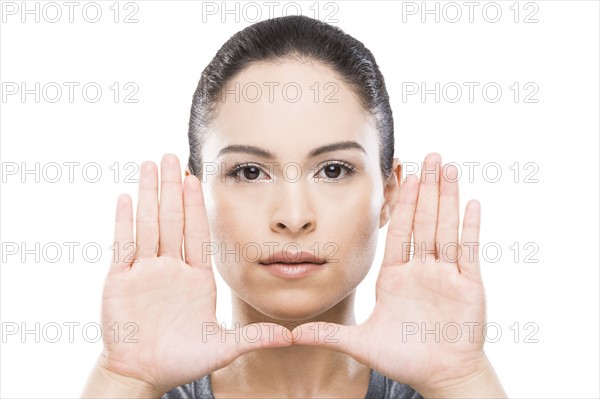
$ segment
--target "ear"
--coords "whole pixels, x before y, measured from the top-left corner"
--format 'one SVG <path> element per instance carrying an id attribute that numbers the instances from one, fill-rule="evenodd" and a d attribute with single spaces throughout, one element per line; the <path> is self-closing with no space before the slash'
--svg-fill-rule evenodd
<path id="1" fill-rule="evenodd" d="M 380 228 L 386 225 L 391 218 L 392 211 L 396 204 L 399 196 L 402 173 L 402 166 L 398 158 L 394 158 L 393 161 L 392 173 L 389 177 L 384 188 L 384 202 L 381 209 L 380 218 Z"/>

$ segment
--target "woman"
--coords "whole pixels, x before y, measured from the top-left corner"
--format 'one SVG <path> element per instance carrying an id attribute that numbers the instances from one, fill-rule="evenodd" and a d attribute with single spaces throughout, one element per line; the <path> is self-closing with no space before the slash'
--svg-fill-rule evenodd
<path id="1" fill-rule="evenodd" d="M 82 396 L 129 397 L 358 397 L 506 397 L 484 350 L 485 297 L 477 254 L 480 218 L 479 202 L 471 200 L 466 206 L 460 244 L 458 240 L 459 219 L 457 169 L 442 166 L 439 153 L 427 155 L 420 180 L 411 175 L 401 185 L 399 160 L 394 157 L 393 119 L 384 80 L 369 49 L 337 28 L 307 17 L 291 16 L 259 22 L 235 34 L 222 48 L 204 71 L 193 99 L 189 131 L 190 155 L 183 188 L 178 158 L 170 154 L 162 157 L 160 203 L 158 199 L 158 168 L 150 161 L 141 166 L 136 223 L 136 256 L 115 258 L 105 282 L 102 312 L 104 350 L 92 372 Z M 353 311 L 356 288 L 368 272 L 375 256 L 378 230 L 389 222 L 384 259 L 376 286 L 377 299 L 373 314 L 358 326 Z M 125 255 L 133 240 L 133 206 L 129 195 L 121 195 L 117 203 L 115 241 Z M 227 330 L 216 321 L 216 293 L 212 261 L 232 291 L 234 330 Z M 116 330 L 135 327 L 134 343 L 116 339 Z M 409 245 L 414 230 L 414 247 Z"/>

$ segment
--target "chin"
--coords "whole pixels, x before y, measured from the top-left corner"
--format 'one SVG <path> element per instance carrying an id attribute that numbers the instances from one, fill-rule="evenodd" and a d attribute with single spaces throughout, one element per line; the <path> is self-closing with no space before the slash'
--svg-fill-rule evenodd
<path id="1" fill-rule="evenodd" d="M 307 322 L 312 319 L 318 316 L 323 312 L 316 310 L 313 308 L 296 308 L 286 307 L 288 308 L 266 309 L 262 310 L 258 309 L 257 310 L 269 317 L 274 319 L 281 320 L 296 324 L 300 324 L 306 321 Z"/>
<path id="2" fill-rule="evenodd" d="M 344 297 L 343 294 L 340 298 L 324 297 L 323 291 L 317 292 L 300 292 L 289 291 L 278 295 L 273 295 L 268 298 L 257 298 L 249 304 L 259 312 L 270 318 L 292 322 L 300 322 L 309 321 L 318 317 L 341 301 Z"/>

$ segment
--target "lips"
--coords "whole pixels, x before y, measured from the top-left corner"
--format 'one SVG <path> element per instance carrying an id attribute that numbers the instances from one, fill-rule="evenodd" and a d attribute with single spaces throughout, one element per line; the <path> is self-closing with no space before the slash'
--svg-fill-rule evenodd
<path id="1" fill-rule="evenodd" d="M 267 258 L 260 261 L 259 263 L 263 265 L 278 264 L 282 264 L 292 266 L 297 265 L 299 266 L 303 264 L 312 264 L 321 265 L 327 262 L 325 260 L 316 256 L 312 253 L 304 251 L 299 252 L 281 251 L 271 255 Z"/>

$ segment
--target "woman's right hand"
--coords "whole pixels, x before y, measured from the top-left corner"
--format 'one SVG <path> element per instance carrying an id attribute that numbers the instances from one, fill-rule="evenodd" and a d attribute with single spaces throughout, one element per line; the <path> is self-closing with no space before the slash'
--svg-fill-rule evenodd
<path id="1" fill-rule="evenodd" d="M 132 200 L 128 195 L 121 195 L 118 200 L 115 225 L 115 253 L 104 285 L 101 320 L 104 348 L 97 365 L 106 372 L 125 380 L 138 382 L 150 392 L 166 392 L 175 387 L 188 383 L 225 366 L 244 353 L 263 348 L 290 346 L 282 326 L 270 323 L 258 323 L 244 327 L 236 333 L 221 328 L 216 319 L 216 287 L 210 257 L 205 250 L 210 238 L 200 180 L 192 175 L 186 176 L 182 189 L 181 171 L 179 161 L 176 156 L 168 154 L 162 158 L 161 175 L 160 206 L 158 199 L 157 166 L 152 162 L 146 162 L 140 167 L 139 198 L 136 217 L 136 237 L 137 251 L 134 257 Z M 185 245 L 182 257 L 182 241 Z"/>

